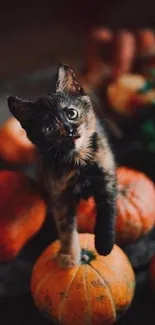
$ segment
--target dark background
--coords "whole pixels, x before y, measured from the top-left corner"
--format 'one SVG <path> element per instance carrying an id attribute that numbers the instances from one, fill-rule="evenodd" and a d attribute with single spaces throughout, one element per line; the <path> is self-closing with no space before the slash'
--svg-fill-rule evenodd
<path id="1" fill-rule="evenodd" d="M 25 1 L 1 2 L 0 19 L 0 38 L 1 42 L 0 59 L 0 80 L 8 79 L 30 73 L 36 70 L 46 68 L 63 60 L 72 61 L 76 63 L 83 58 L 84 41 L 88 31 L 92 26 L 101 25 L 109 26 L 115 29 L 122 27 L 132 28 L 141 27 L 153 27 L 155 23 L 155 5 L 153 0 L 146 1 L 142 0 L 132 0 L 128 1 L 118 0 L 101 1 L 93 0 L 80 0 L 68 1 L 58 0 L 56 1 L 45 2 Z"/>
<path id="2" fill-rule="evenodd" d="M 11 2 L 7 1 L 1 1 L 0 12 L 0 90 L 1 94 L 0 99 L 1 121 L 5 120 L 8 114 L 5 102 L 6 95 L 10 94 L 10 92 L 14 92 L 19 95 L 23 90 L 28 96 L 44 92 L 43 81 L 49 82 L 53 72 L 53 66 L 57 65 L 60 61 L 66 62 L 75 67 L 85 60 L 85 43 L 89 30 L 94 26 L 98 25 L 111 27 L 115 30 L 118 28 L 126 28 L 133 29 L 143 27 L 154 27 L 155 23 L 155 7 L 154 0 L 132 0 L 128 1 L 124 0 L 110 0 L 106 1 L 98 0 L 80 0 L 68 1 L 58 0 L 35 2 L 37 1 L 16 1 Z M 23 78 L 29 76 L 27 84 L 22 87 Z M 39 79 L 37 75 L 30 75 L 33 73 L 39 73 Z M 18 79 L 19 83 L 15 83 Z M 33 78 L 35 77 L 35 83 Z"/>
<path id="3" fill-rule="evenodd" d="M 11 94 L 22 95 L 28 97 L 35 97 L 50 89 L 55 73 L 55 69 L 60 61 L 72 64 L 75 68 L 85 61 L 85 41 L 89 31 L 93 26 L 100 25 L 111 27 L 115 30 L 118 28 L 126 28 L 133 29 L 143 27 L 154 27 L 155 23 L 155 5 L 154 0 L 132 0 L 128 1 L 118 0 L 99 1 L 95 0 L 79 0 L 69 1 L 51 0 L 50 2 L 42 1 L 43 2 L 23 1 L 1 2 L 0 9 L 0 123 L 2 123 L 9 115 L 6 103 L 6 96 Z M 0 325 L 45 325 L 49 324 L 47 320 L 41 317 L 39 313 L 36 309 L 28 292 L 28 287 L 32 265 L 37 257 L 45 246 L 55 237 L 54 226 L 51 221 L 47 221 L 47 223 L 37 237 L 28 244 L 17 259 L 10 264 L 0 266 Z M 155 300 L 148 285 L 148 261 L 153 251 L 155 251 L 154 234 L 138 242 L 136 246 L 127 248 L 128 255 L 135 269 L 137 277 L 137 289 L 135 298 L 131 308 L 124 318 L 118 323 L 124 325 L 155 325 L 155 317 L 154 312 Z"/>

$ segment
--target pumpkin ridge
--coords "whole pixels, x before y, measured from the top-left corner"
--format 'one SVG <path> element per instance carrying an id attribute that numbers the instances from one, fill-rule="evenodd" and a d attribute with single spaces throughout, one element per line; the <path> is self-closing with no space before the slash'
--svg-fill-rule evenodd
<path id="1" fill-rule="evenodd" d="M 142 203 L 147 204 L 148 201 L 145 199 L 144 200 L 144 196 L 143 195 L 140 199 L 141 199 Z M 135 194 L 134 192 L 134 197 L 137 199 L 139 199 L 139 197 L 136 192 Z"/>
<path id="2" fill-rule="evenodd" d="M 102 266 L 103 268 L 103 264 L 102 260 L 98 259 L 96 259 L 96 262 L 99 262 Z M 106 266 L 108 269 L 109 267 L 108 262 L 107 264 L 104 260 L 105 267 Z M 91 265 L 90 263 L 91 267 L 94 267 Z"/>
<path id="3" fill-rule="evenodd" d="M 89 321 L 85 324 L 92 325 L 92 309 L 88 298 L 87 300 L 88 295 L 89 297 L 89 288 L 87 280 L 87 274 L 86 269 L 88 265 L 90 268 L 90 264 L 86 264 L 85 267 L 85 282 L 84 286 L 85 292 L 85 296 L 87 303 L 88 311 L 88 315 L 87 320 Z"/>
<path id="4" fill-rule="evenodd" d="M 126 217 L 124 211 L 128 213 L 128 201 L 126 195 L 121 202 L 120 208 L 123 210 L 124 208 L 123 214 L 121 210 L 121 219 L 123 216 L 123 221 L 125 226 L 126 224 Z M 124 233 L 125 237 L 128 236 L 128 227 L 124 227 Z"/>
<path id="5" fill-rule="evenodd" d="M 59 271 L 57 270 L 51 272 L 49 272 L 51 273 L 44 277 L 43 278 L 40 282 L 40 284 L 39 282 L 36 288 L 35 295 L 36 295 L 36 297 L 39 292 L 41 288 L 45 281 L 55 274 L 56 273 Z"/>
<path id="6" fill-rule="evenodd" d="M 101 275 L 98 270 L 97 270 L 91 265 L 90 265 L 94 272 L 95 273 L 101 278 L 103 284 L 105 284 L 107 289 L 109 293 L 109 299 L 112 303 L 114 317 L 115 320 L 117 317 L 116 310 L 114 300 L 113 300 L 111 291 L 105 280 L 106 279 L 103 279 Z"/>
<path id="7" fill-rule="evenodd" d="M 126 210 L 128 213 L 128 208 L 130 205 L 130 201 L 133 203 L 131 199 L 127 196 L 125 199 L 126 201 Z M 139 238 L 140 234 L 142 234 L 142 225 L 140 230 L 138 227 L 138 236 Z M 138 210 L 136 205 L 134 203 L 133 206 L 136 212 L 137 209 Z M 132 224 L 130 221 L 130 227 L 131 229 L 131 224 Z M 130 215 L 131 215 L 130 211 L 129 214 Z M 140 220 L 140 218 L 137 219 Z"/>
<path id="8" fill-rule="evenodd" d="M 143 197 L 145 196 L 141 196 L 140 199 L 143 204 L 147 204 L 148 202 L 149 201 L 145 198 Z M 137 193 L 134 193 L 134 197 L 137 199 L 139 199 L 139 195 L 138 197 Z M 133 196 L 132 195 L 132 197 L 133 197 Z"/>
<path id="9" fill-rule="evenodd" d="M 143 226 L 143 221 L 141 216 L 141 212 L 139 208 L 139 205 L 138 207 L 134 201 L 133 202 L 133 197 L 132 196 L 127 198 L 130 204 L 131 201 L 133 205 L 138 211 L 139 217 L 140 222 L 141 220 L 141 224 L 140 235 L 139 233 L 140 236 L 143 235 L 143 229 L 142 224 Z"/>
<path id="10" fill-rule="evenodd" d="M 103 268 L 103 262 L 101 260 L 97 259 L 96 258 L 96 262 L 101 264 Z M 109 267 L 108 262 L 107 264 L 104 260 L 105 267 L 106 266 L 108 269 Z M 90 264 L 90 266 L 94 268 L 95 267 Z M 104 281 L 105 281 L 105 280 L 104 279 Z"/>
<path id="11" fill-rule="evenodd" d="M 117 214 L 118 216 L 118 211 L 119 211 L 119 215 L 121 215 L 121 220 L 122 218 L 124 225 L 125 223 L 125 216 L 124 212 L 126 208 L 125 197 L 123 200 L 122 199 L 120 203 L 119 201 L 119 210 L 118 207 L 117 208 Z M 119 196 L 118 197 L 119 199 Z M 117 219 L 116 220 L 117 222 Z"/>
<path id="12" fill-rule="evenodd" d="M 128 288 L 132 295 L 132 292 L 131 287 L 127 281 L 126 277 L 124 275 L 124 281 Z M 96 262 L 101 264 L 103 268 L 103 264 L 101 260 L 97 259 Z M 109 265 L 104 261 L 105 266 L 108 268 L 109 268 Z M 109 285 L 106 283 L 106 280 L 104 280 L 107 286 Z M 120 311 L 121 311 L 120 307 L 119 310 Z M 108 287 L 109 289 L 110 292 L 110 288 Z M 114 305 L 115 307 L 115 304 Z"/>
<path id="13" fill-rule="evenodd" d="M 81 265 L 82 264 L 79 264 L 74 275 L 69 284 L 66 291 L 65 290 L 65 295 L 62 299 L 61 304 L 60 302 L 59 309 L 58 318 L 60 325 L 62 321 L 63 324 L 62 319 L 62 312 L 65 304 L 65 300 L 66 296 L 67 296 L 72 284 L 75 279 Z"/>

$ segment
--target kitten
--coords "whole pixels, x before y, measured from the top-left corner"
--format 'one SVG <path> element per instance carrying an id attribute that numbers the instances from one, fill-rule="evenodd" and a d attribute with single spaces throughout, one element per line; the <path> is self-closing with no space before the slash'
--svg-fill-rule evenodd
<path id="1" fill-rule="evenodd" d="M 114 246 L 115 234 L 116 198 L 116 184 L 115 165 L 113 155 L 110 148 L 105 131 L 99 124 L 94 112 L 91 101 L 78 82 L 73 72 L 68 66 L 60 65 L 57 72 L 56 91 L 41 98 L 33 102 L 10 96 L 8 99 L 8 105 L 11 112 L 19 121 L 22 127 L 26 130 L 28 138 L 36 145 L 40 154 L 41 168 L 45 186 L 48 192 L 50 202 L 53 215 L 55 219 L 61 242 L 61 249 L 59 253 L 59 260 L 62 265 L 71 266 L 79 262 L 80 258 L 80 252 L 77 232 L 76 227 L 76 219 L 75 215 L 76 207 L 81 197 L 86 198 L 93 195 L 97 206 L 97 217 L 95 229 L 95 246 L 98 253 L 102 255 L 108 255 Z"/>

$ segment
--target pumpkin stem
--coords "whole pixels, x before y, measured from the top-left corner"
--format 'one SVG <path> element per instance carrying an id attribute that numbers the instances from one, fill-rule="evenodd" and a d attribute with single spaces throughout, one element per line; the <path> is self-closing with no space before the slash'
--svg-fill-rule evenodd
<path id="1" fill-rule="evenodd" d="M 93 260 L 94 260 L 96 256 L 95 253 L 86 249 L 81 249 L 81 264 L 88 264 Z"/>
<path id="2" fill-rule="evenodd" d="M 128 191 L 130 187 L 130 186 L 125 185 L 127 186 L 120 184 L 118 184 L 118 195 L 120 195 L 120 194 L 124 196 L 126 196 Z"/>

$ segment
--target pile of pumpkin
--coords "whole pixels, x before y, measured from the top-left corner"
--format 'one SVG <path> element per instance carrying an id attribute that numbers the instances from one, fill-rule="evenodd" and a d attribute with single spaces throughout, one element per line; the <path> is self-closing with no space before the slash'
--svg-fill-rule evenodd
<path id="1" fill-rule="evenodd" d="M 85 52 L 85 68 L 80 75 L 82 83 L 94 102 L 94 106 L 99 117 L 104 120 L 116 152 L 117 161 L 119 165 L 127 166 L 143 172 L 155 182 L 155 172 L 154 168 L 155 160 L 155 34 L 154 30 L 150 28 L 138 29 L 113 29 L 102 26 L 91 28 L 86 40 Z"/>
<path id="2" fill-rule="evenodd" d="M 97 91 L 102 104 L 101 111 L 105 106 L 105 99 L 106 99 L 110 116 L 119 120 L 121 118 L 125 119 L 131 117 L 138 108 L 148 104 L 155 104 L 155 34 L 153 30 L 149 29 L 138 30 L 134 32 L 129 30 L 119 30 L 114 32 L 110 29 L 102 27 L 91 29 L 88 37 L 85 50 L 86 62 L 86 67 L 85 71 L 81 76 L 81 80 L 86 90 L 91 93 Z"/>
<path id="3" fill-rule="evenodd" d="M 125 312 L 132 302 L 135 289 L 135 276 L 131 265 L 126 255 L 118 245 L 132 243 L 153 229 L 155 222 L 155 190 L 153 182 L 142 173 L 122 167 L 118 167 L 117 172 L 118 186 L 116 232 L 116 244 L 110 254 L 105 257 L 98 255 L 94 247 L 94 238 L 93 233 L 96 216 L 95 202 L 92 197 L 88 201 L 81 200 L 77 208 L 77 224 L 81 249 L 81 263 L 71 268 L 62 268 L 58 265 L 56 257 L 61 245 L 59 240 L 52 243 L 42 254 L 36 262 L 33 269 L 30 288 L 33 298 L 39 310 L 53 320 L 65 325 L 78 325 L 91 323 L 95 325 L 103 324 L 108 325 L 113 324 L 121 314 Z M 26 244 L 41 228 L 46 217 L 47 208 L 42 188 L 38 181 L 32 179 L 23 173 L 18 171 L 0 170 L 0 263 L 8 262 L 15 258 Z M 30 143 L 20 125 L 15 119 L 11 118 L 0 128 L 0 157 L 7 162 L 20 166 L 35 163 L 37 156 L 34 146 Z M 152 257 L 150 269 L 150 281 L 154 283 L 155 289 L 155 257 Z"/>

